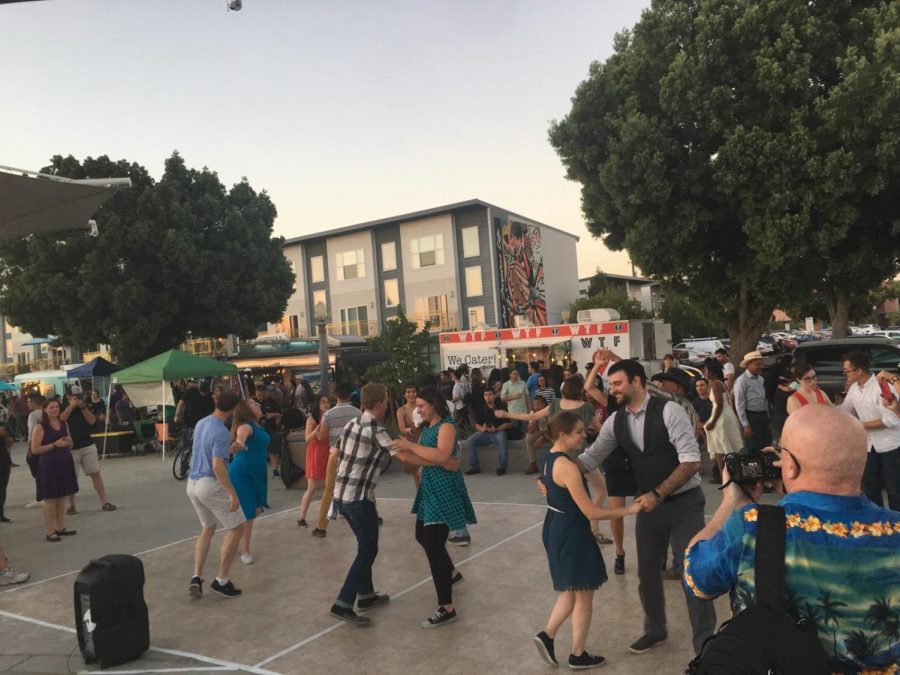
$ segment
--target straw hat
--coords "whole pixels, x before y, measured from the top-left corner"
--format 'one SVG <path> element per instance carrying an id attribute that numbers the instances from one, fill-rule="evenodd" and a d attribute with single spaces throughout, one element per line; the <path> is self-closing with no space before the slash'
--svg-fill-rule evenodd
<path id="1" fill-rule="evenodd" d="M 740 368 L 745 368 L 748 363 L 755 360 L 763 360 L 764 358 L 759 351 L 753 351 L 746 354 L 740 364 Z"/>

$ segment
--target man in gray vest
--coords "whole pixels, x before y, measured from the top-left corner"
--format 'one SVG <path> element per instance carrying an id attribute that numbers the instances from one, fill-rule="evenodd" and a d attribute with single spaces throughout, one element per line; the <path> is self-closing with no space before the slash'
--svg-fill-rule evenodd
<path id="1" fill-rule="evenodd" d="M 687 414 L 677 403 L 649 396 L 645 369 L 635 360 L 621 360 L 608 369 L 609 390 L 615 397 L 620 408 L 606 420 L 597 438 L 578 459 L 585 472 L 593 473 L 618 446 L 628 455 L 637 482 L 639 496 L 634 499 L 644 508 L 637 516 L 635 527 L 638 562 L 639 594 L 644 613 L 644 635 L 630 646 L 631 653 L 640 654 L 667 638 L 667 628 L 661 566 L 670 543 L 674 550 L 683 551 L 694 535 L 704 527 L 704 497 L 700 487 L 700 456 L 694 429 Z M 699 653 L 704 641 L 715 631 L 716 615 L 712 602 L 701 600 L 683 589 L 692 627 L 694 652 Z"/>

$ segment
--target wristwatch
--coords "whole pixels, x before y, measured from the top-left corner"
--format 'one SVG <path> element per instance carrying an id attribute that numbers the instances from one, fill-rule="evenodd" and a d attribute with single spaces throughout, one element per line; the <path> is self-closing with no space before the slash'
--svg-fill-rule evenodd
<path id="1" fill-rule="evenodd" d="M 663 498 L 659 491 L 655 488 L 650 491 L 654 494 L 654 496 L 661 502 L 665 500 Z"/>

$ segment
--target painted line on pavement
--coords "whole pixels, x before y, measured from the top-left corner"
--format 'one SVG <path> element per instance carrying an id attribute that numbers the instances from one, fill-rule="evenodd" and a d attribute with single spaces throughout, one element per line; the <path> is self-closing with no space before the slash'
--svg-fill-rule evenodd
<path id="1" fill-rule="evenodd" d="M 257 663 L 254 667 L 262 667 L 317 640 L 344 625 L 344 622 L 338 622 L 313 635 Z M 456 564 L 457 567 L 472 561 L 485 554 L 534 529 L 543 525 L 543 521 L 539 521 L 514 534 L 509 536 L 481 551 L 472 555 Z M 397 599 L 431 581 L 433 577 L 429 576 L 413 585 L 391 596 L 392 599 Z M 402 500 L 398 498 L 394 500 Z"/>
<path id="2" fill-rule="evenodd" d="M 260 675 L 279 675 L 271 671 L 265 670 L 258 667 L 223 660 L 189 652 L 150 646 L 148 650 L 168 655 L 194 659 L 206 663 L 221 667 L 221 669 L 242 670 Z M 0 610 L 0 617 L 17 620 L 44 628 L 52 629 L 76 635 L 76 630 L 70 627 L 52 623 L 2 610 Z M 142 672 L 155 672 L 153 671 L 138 671 Z M 193 670 L 200 670 L 198 667 Z"/>

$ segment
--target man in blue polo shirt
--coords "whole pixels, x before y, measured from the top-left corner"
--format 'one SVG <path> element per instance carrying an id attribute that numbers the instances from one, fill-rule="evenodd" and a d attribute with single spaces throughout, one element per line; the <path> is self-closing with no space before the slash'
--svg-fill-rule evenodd
<path id="1" fill-rule="evenodd" d="M 228 461 L 232 449 L 231 435 L 225 423 L 240 399 L 234 392 L 226 391 L 219 396 L 212 414 L 199 420 L 195 426 L 191 467 L 186 491 L 203 528 L 195 546 L 194 571 L 189 587 L 189 594 L 196 599 L 202 597 L 202 569 L 218 522 L 227 530 L 222 545 L 216 578 L 210 586 L 210 590 L 227 598 L 238 597 L 241 593 L 227 577 L 244 529 L 245 518 L 239 504 L 237 494 L 229 478 Z"/>
<path id="2" fill-rule="evenodd" d="M 889 671 L 900 661 L 900 641 L 897 634 L 897 604 L 900 599 L 900 513 L 879 507 L 860 494 L 867 449 L 866 431 L 860 421 L 829 405 L 808 405 L 793 413 L 785 424 L 778 448 L 786 496 L 779 503 L 786 512 L 785 581 L 791 614 L 795 620 L 806 619 L 815 624 L 834 672 Z M 734 483 L 724 491 L 722 503 L 706 527 L 695 536 L 685 553 L 684 587 L 698 598 L 710 599 L 733 590 L 733 611 L 743 611 L 755 596 L 755 556 L 757 509 Z M 758 485 L 752 493 L 757 499 L 761 490 Z"/>

